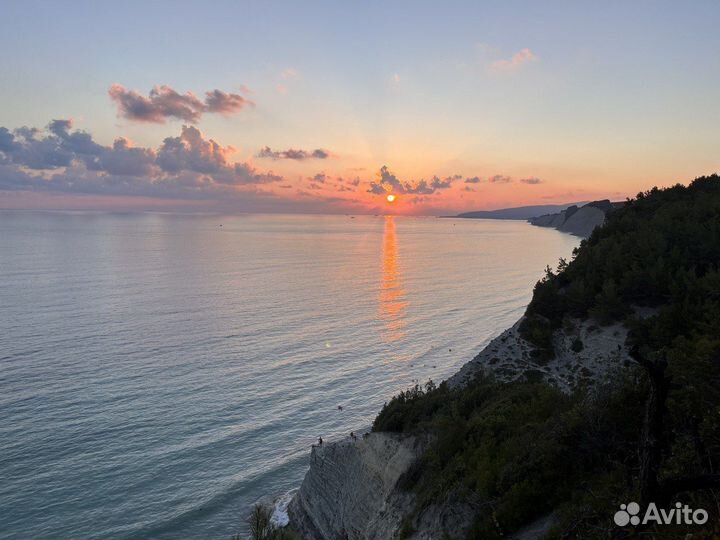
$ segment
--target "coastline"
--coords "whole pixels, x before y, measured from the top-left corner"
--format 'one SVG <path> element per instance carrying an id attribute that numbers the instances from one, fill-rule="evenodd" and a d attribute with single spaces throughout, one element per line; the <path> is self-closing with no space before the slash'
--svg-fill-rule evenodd
<path id="1" fill-rule="evenodd" d="M 303 481 L 287 507 L 288 524 L 306 540 L 321 540 L 338 537 L 380 539 L 394 537 L 412 506 L 412 497 L 395 487 L 402 476 L 408 472 L 422 453 L 422 442 L 413 437 L 372 431 L 352 442 L 349 438 L 325 442 L 322 447 L 312 447 L 310 465 Z M 480 352 L 446 380 L 451 389 L 462 387 L 480 372 L 491 373 L 497 381 L 508 381 L 542 378 L 567 393 L 578 387 L 600 386 L 609 380 L 614 371 L 630 363 L 629 351 L 624 345 L 628 330 L 619 323 L 601 328 L 589 321 L 572 320 L 554 335 L 553 340 L 557 351 L 554 359 L 545 361 L 535 359 L 532 354 L 533 347 L 519 335 L 518 329 L 523 316 L 515 324 L 491 340 Z M 459 532 L 471 519 L 474 510 L 458 500 L 452 504 L 437 505 L 425 510 L 421 521 L 422 525 L 411 538 L 427 540 L 435 538 L 452 526 Z M 582 352 L 574 350 L 573 344 L 579 339 L 583 344 Z M 551 522 L 545 518 L 545 527 Z"/>
<path id="2" fill-rule="evenodd" d="M 412 496 L 396 488 L 399 481 L 420 458 L 424 444 L 414 437 L 370 431 L 354 441 L 348 437 L 312 447 L 309 467 L 302 482 L 282 510 L 273 510 L 306 540 L 323 540 L 335 537 L 365 539 L 396 538 L 413 504 Z M 483 349 L 444 381 L 452 389 L 461 388 L 482 372 L 502 382 L 543 379 L 566 393 L 581 387 L 599 386 L 609 380 L 612 373 L 631 362 L 626 345 L 627 329 L 620 323 L 602 327 L 585 320 L 570 320 L 552 335 L 556 356 L 547 361 L 533 353 L 534 347 L 520 335 L 519 330 L 524 314 L 514 324 L 491 339 Z M 465 502 L 454 501 L 452 505 L 447 502 L 425 509 L 418 528 L 414 530 L 411 539 L 431 540 L 453 529 L 459 536 L 469 523 L 475 510 Z M 535 533 L 550 526 L 552 520 L 546 515 L 540 522 L 531 524 L 529 531 Z M 586 236 L 606 218 L 602 215 L 593 215 L 593 226 L 578 236 Z M 561 232 L 578 235 L 576 231 L 565 230 Z M 581 351 L 576 345 L 582 343 Z"/>

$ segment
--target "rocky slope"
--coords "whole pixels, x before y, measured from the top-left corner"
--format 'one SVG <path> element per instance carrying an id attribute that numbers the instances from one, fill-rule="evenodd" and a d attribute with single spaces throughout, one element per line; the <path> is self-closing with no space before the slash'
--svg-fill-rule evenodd
<path id="1" fill-rule="evenodd" d="M 462 538 L 466 527 L 470 525 L 475 511 L 466 500 L 449 500 L 422 510 L 403 534 L 403 527 L 415 508 L 413 496 L 397 487 L 398 480 L 422 454 L 423 443 L 413 437 L 384 433 L 370 433 L 359 439 L 328 443 L 312 448 L 310 468 L 298 492 L 290 504 L 289 511 L 291 525 L 307 540 L 373 540 L 406 538 L 418 540 L 428 540 L 446 537 Z M 588 321 L 569 320 L 553 337 L 556 356 L 550 361 L 535 360 L 532 346 L 521 337 L 518 330 L 521 321 L 491 341 L 486 348 L 447 381 L 451 387 L 463 386 L 481 371 L 490 372 L 498 379 L 507 381 L 528 377 L 541 377 L 567 391 L 579 385 L 601 384 L 614 369 L 630 362 L 625 343 L 627 329 L 618 324 L 602 328 Z M 540 537 L 550 524 L 549 518 L 545 518 L 516 537 L 527 540 Z"/>
<path id="2" fill-rule="evenodd" d="M 631 361 L 625 344 L 627 329 L 620 324 L 601 327 L 589 321 L 567 320 L 563 328 L 555 332 L 553 339 L 555 356 L 551 361 L 534 358 L 532 346 L 520 336 L 519 329 L 522 319 L 492 341 L 474 359 L 467 363 L 447 381 L 451 387 L 461 386 L 471 380 L 474 375 L 481 371 L 490 372 L 499 380 L 510 381 L 528 377 L 540 377 L 568 392 L 579 385 L 601 384 L 613 370 Z"/>

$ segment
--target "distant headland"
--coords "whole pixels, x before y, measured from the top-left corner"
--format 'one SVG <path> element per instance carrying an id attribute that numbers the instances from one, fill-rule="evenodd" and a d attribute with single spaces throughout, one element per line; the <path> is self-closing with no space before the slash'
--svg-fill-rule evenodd
<path id="1" fill-rule="evenodd" d="M 534 225 L 544 227 L 551 227 L 567 233 L 586 238 L 598 226 L 603 224 L 608 213 L 624 204 L 620 202 L 612 202 L 608 200 L 572 203 L 561 205 L 540 205 L 501 209 L 489 211 L 474 211 L 462 213 L 455 216 L 445 216 L 455 218 L 476 219 L 525 220 Z"/>

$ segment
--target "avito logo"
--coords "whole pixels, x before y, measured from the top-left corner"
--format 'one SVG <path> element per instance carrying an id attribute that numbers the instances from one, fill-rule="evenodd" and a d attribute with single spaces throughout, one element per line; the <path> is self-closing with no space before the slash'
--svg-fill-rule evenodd
<path id="1" fill-rule="evenodd" d="M 706 510 L 702 509 L 692 509 L 688 505 L 684 505 L 679 502 L 675 503 L 675 507 L 669 510 L 659 509 L 655 503 L 650 503 L 641 518 L 640 515 L 641 508 L 639 504 L 635 502 L 620 505 L 620 510 L 614 514 L 614 521 L 616 525 L 623 527 L 629 525 L 636 526 L 642 523 L 643 525 L 653 523 L 659 525 L 704 525 L 708 520 L 708 514 Z"/>

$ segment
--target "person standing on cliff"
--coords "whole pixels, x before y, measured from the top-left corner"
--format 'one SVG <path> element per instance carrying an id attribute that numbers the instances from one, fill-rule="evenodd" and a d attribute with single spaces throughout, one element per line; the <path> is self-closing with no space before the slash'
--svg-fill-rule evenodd
<path id="1" fill-rule="evenodd" d="M 321 446 L 322 446 L 323 442 L 321 435 L 318 439 L 318 445 Z"/>

